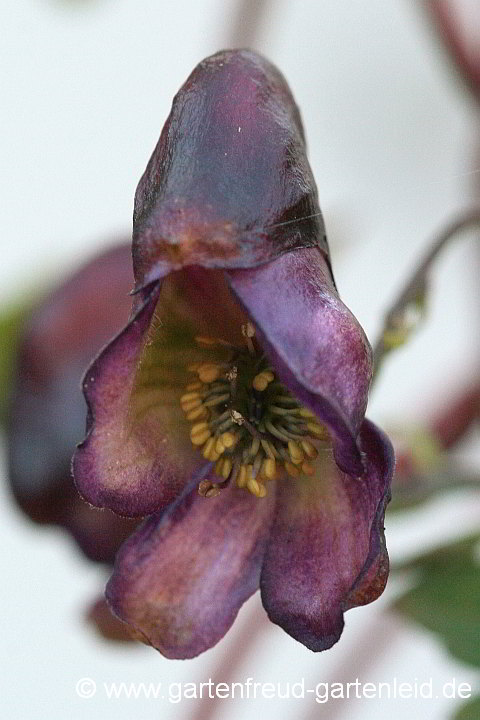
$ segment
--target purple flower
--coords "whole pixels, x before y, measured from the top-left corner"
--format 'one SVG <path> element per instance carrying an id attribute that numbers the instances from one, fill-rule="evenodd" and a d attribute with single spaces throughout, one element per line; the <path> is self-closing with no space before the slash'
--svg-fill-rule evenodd
<path id="1" fill-rule="evenodd" d="M 72 453 L 84 430 L 85 407 L 81 392 L 81 377 L 93 354 L 117 332 L 128 317 L 130 303 L 128 294 L 132 281 L 130 249 L 128 245 L 119 245 L 90 261 L 59 287 L 36 304 L 26 320 L 14 368 L 7 423 L 7 444 L 10 485 L 18 505 L 36 523 L 61 525 L 73 536 L 81 549 L 92 560 L 111 563 L 120 544 L 134 530 L 135 522 L 106 511 L 102 512 L 88 506 L 78 495 L 73 484 L 70 469 Z"/>
<path id="2" fill-rule="evenodd" d="M 389 568 L 382 527 L 394 461 L 390 441 L 364 417 L 371 374 L 371 349 L 361 327 L 338 297 L 330 266 L 327 243 L 298 110 L 282 75 L 265 59 L 249 51 L 225 51 L 206 59 L 195 69 L 177 95 L 158 144 L 137 189 L 134 218 L 133 256 L 136 294 L 130 323 L 93 362 L 84 379 L 84 390 L 89 408 L 86 438 L 73 458 L 77 489 L 91 504 L 133 517 L 152 514 L 119 551 L 106 596 L 114 612 L 150 644 L 169 657 L 191 658 L 215 644 L 229 628 L 243 602 L 259 588 L 270 619 L 312 650 L 325 650 L 340 638 L 344 610 L 372 601 L 383 591 Z"/>

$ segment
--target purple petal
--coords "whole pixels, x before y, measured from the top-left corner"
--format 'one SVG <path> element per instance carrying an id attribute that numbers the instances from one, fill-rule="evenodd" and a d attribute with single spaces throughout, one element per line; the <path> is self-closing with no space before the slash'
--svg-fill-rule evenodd
<path id="1" fill-rule="evenodd" d="M 327 256 L 328 249 L 314 181 L 306 155 L 305 141 L 299 112 L 284 78 L 274 66 L 258 54 L 245 50 L 230 50 L 218 53 L 202 61 L 195 69 L 177 94 L 158 143 L 138 187 L 135 200 L 133 257 L 137 287 L 142 287 L 173 269 L 194 264 L 210 267 L 247 267 L 267 261 L 292 248 L 320 245 Z"/>
<path id="2" fill-rule="evenodd" d="M 275 492 L 272 484 L 270 494 L 260 500 L 234 487 L 227 487 L 216 498 L 202 498 L 195 488 L 162 514 L 151 517 L 123 546 L 117 556 L 114 573 L 107 586 L 107 599 L 115 613 L 163 654 L 171 658 L 191 658 L 216 644 L 232 624 L 240 607 L 259 586 L 260 571 L 274 507 Z"/>
<path id="3" fill-rule="evenodd" d="M 150 292 L 140 309 L 127 326 L 105 349 L 85 374 L 83 387 L 89 410 L 87 425 L 87 437 L 74 454 L 73 471 L 77 489 L 86 500 L 97 507 L 107 507 L 124 516 L 143 516 L 167 504 L 180 493 L 184 485 L 184 472 L 191 473 L 198 461 L 191 447 L 179 447 L 176 442 L 178 434 L 168 430 L 178 421 L 181 411 L 178 401 L 171 397 L 172 391 L 159 382 L 157 390 L 163 397 L 146 397 L 147 408 L 140 404 L 143 394 L 135 393 L 137 371 L 146 344 L 147 334 L 156 306 L 160 290 L 159 283 Z M 133 409 L 131 400 L 135 394 L 137 401 Z"/>
<path id="4" fill-rule="evenodd" d="M 106 640 L 117 642 L 126 642 L 131 643 L 135 640 L 134 633 L 130 631 L 130 627 L 116 618 L 109 608 L 104 597 L 99 597 L 91 604 L 86 613 L 86 619 L 94 628 L 99 635 Z"/>
<path id="5" fill-rule="evenodd" d="M 280 378 L 301 401 L 312 409 L 333 435 L 335 459 L 341 468 L 353 475 L 362 475 L 363 467 L 356 439 L 365 412 L 372 369 L 371 350 L 365 335 L 358 322 L 338 297 L 327 265 L 321 253 L 316 248 L 306 248 L 285 254 L 274 261 L 256 268 L 228 271 L 232 288 L 243 304 L 259 330 L 262 342 Z"/>
<path id="6" fill-rule="evenodd" d="M 101 513 L 88 507 L 78 496 L 72 481 L 70 469 L 71 455 L 84 430 L 85 407 L 80 388 L 81 377 L 92 356 L 122 325 L 128 317 L 130 304 L 129 291 L 132 285 L 131 256 L 130 246 L 126 244 L 113 247 L 90 261 L 53 292 L 44 297 L 34 308 L 25 325 L 15 364 L 12 392 L 7 421 L 7 442 L 10 483 L 17 502 L 25 513 L 36 522 L 58 524 L 68 529 L 87 556 L 94 560 L 111 562 L 119 545 L 132 530 L 134 525 L 107 512 Z"/>
<path id="7" fill-rule="evenodd" d="M 367 472 L 361 479 L 355 479 L 339 471 L 331 456 L 326 452 L 317 465 L 317 475 L 312 478 L 289 479 L 278 483 L 277 510 L 265 556 L 261 580 L 262 601 L 270 619 L 313 651 L 328 649 L 339 639 L 343 628 L 343 612 L 351 607 L 373 601 L 383 590 L 386 581 L 388 561 L 383 534 L 383 522 L 394 464 L 393 451 L 389 440 L 370 421 L 364 421 L 360 435 L 362 451 L 366 454 Z"/>
<path id="8" fill-rule="evenodd" d="M 241 326 L 246 318 L 238 303 L 234 300 L 222 272 L 191 267 L 169 275 L 162 284 L 156 283 L 146 293 L 146 297 L 126 329 L 111 342 L 86 373 L 84 389 L 89 409 L 88 435 L 74 457 L 74 475 L 78 490 L 92 504 L 99 507 L 108 507 L 119 514 L 131 516 L 147 515 L 163 508 L 182 492 L 185 481 L 202 462 L 201 454 L 190 442 L 190 425 L 181 409 L 180 400 L 191 377 L 187 369 L 190 363 L 203 360 L 215 361 L 215 352 L 226 354 L 230 350 L 201 347 L 194 342 L 197 335 L 211 335 L 242 343 Z"/>

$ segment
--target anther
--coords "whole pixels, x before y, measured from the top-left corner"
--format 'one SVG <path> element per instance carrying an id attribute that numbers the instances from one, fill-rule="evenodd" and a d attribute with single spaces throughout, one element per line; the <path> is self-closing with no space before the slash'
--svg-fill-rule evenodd
<path id="1" fill-rule="evenodd" d="M 257 374 L 254 378 L 252 382 L 253 388 L 259 392 L 263 392 L 274 379 L 274 374 L 270 371 L 265 370 Z"/>
<path id="2" fill-rule="evenodd" d="M 208 416 L 208 411 L 202 405 L 190 411 L 186 414 L 186 418 L 190 421 L 200 419 L 206 419 Z"/>
<path id="3" fill-rule="evenodd" d="M 185 388 L 187 392 L 189 392 L 199 390 L 203 387 L 203 383 L 199 381 L 197 381 L 187 384 L 186 388 Z"/>
<path id="4" fill-rule="evenodd" d="M 204 444 L 207 439 L 211 437 L 211 432 L 206 422 L 200 422 L 191 427 L 190 436 L 192 444 L 200 446 Z"/>
<path id="5" fill-rule="evenodd" d="M 247 488 L 251 493 L 257 497 L 261 498 L 266 496 L 267 492 L 265 486 L 261 483 L 259 483 L 255 478 L 249 477 L 247 481 Z"/>
<path id="6" fill-rule="evenodd" d="M 325 428 L 317 423 L 311 422 L 307 422 L 307 427 L 311 434 L 318 438 L 327 440 L 329 437 L 328 433 Z"/>
<path id="7" fill-rule="evenodd" d="M 242 464 L 240 467 L 237 478 L 237 487 L 242 488 L 246 487 L 247 481 L 247 469 L 246 465 Z"/>
<path id="8" fill-rule="evenodd" d="M 189 401 L 181 403 L 182 410 L 185 412 L 188 412 L 197 408 L 201 406 L 202 404 L 202 399 L 198 397 Z"/>
<path id="9" fill-rule="evenodd" d="M 307 440 L 302 440 L 300 444 L 304 452 L 307 456 L 307 457 L 311 459 L 315 459 L 318 455 L 318 452 L 314 445 L 309 441 Z"/>
<path id="10" fill-rule="evenodd" d="M 198 366 L 197 372 L 201 381 L 206 384 L 211 383 L 218 379 L 221 373 L 221 369 L 219 365 L 211 363 L 205 363 Z"/>
<path id="11" fill-rule="evenodd" d="M 230 458 L 224 458 L 222 468 L 220 474 L 227 480 L 231 472 L 233 464 Z"/>
<path id="12" fill-rule="evenodd" d="M 263 461 L 262 470 L 263 475 L 268 479 L 271 480 L 275 479 L 276 475 L 276 464 L 275 459 L 268 458 Z"/>
<path id="13" fill-rule="evenodd" d="M 215 444 L 215 451 L 221 455 L 225 450 L 225 446 L 221 438 L 217 438 Z"/>
<path id="14" fill-rule="evenodd" d="M 215 450 L 216 438 L 210 437 L 205 443 L 202 455 L 208 460 L 213 461 L 218 460 L 219 454 Z"/>
<path id="15" fill-rule="evenodd" d="M 289 454 L 293 464 L 297 465 L 301 464 L 304 459 L 304 453 L 302 449 L 299 444 L 292 440 L 291 439 L 288 443 Z"/>
<path id="16" fill-rule="evenodd" d="M 258 496 L 259 490 L 259 484 L 256 479 L 250 476 L 248 476 L 247 481 L 247 487 L 249 491 L 253 494 Z"/>
<path id="17" fill-rule="evenodd" d="M 316 415 L 310 410 L 308 408 L 302 407 L 299 412 L 300 416 L 304 418 L 310 418 L 315 419 Z"/>
<path id="18" fill-rule="evenodd" d="M 222 434 L 221 437 L 222 442 L 225 448 L 230 448 L 234 446 L 236 441 L 235 435 L 232 433 L 227 431 Z"/>
<path id="19" fill-rule="evenodd" d="M 193 400 L 199 399 L 200 397 L 199 393 L 195 391 L 191 392 L 189 392 L 183 395 L 180 399 L 181 406 L 182 405 L 190 402 Z"/>

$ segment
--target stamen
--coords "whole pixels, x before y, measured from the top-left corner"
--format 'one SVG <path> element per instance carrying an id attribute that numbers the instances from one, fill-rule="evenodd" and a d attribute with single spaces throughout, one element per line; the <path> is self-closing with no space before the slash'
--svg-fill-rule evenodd
<path id="1" fill-rule="evenodd" d="M 296 408 L 298 408 L 298 403 L 296 399 L 290 396 L 286 395 L 279 395 L 281 396 L 276 396 L 272 398 L 272 402 L 276 404 L 281 403 L 285 405 L 292 405 Z M 305 408 L 300 408 L 300 413 L 302 412 L 301 411 Z"/>
<path id="2" fill-rule="evenodd" d="M 227 480 L 231 472 L 233 464 L 230 458 L 225 458 L 223 461 L 223 467 L 221 473 L 223 477 Z"/>
<path id="3" fill-rule="evenodd" d="M 304 418 L 309 418 L 316 419 L 316 417 L 314 413 L 307 408 L 304 407 L 300 409 L 300 416 Z"/>
<path id="4" fill-rule="evenodd" d="M 301 447 L 297 443 L 292 440 L 288 441 L 288 448 L 291 459 L 293 464 L 297 465 L 301 464 L 304 459 L 304 453 Z"/>
<path id="5" fill-rule="evenodd" d="M 258 436 L 253 438 L 252 443 L 250 449 L 250 456 L 254 458 L 257 454 L 260 448 L 260 440 Z"/>
<path id="6" fill-rule="evenodd" d="M 184 412 L 188 412 L 201 406 L 202 405 L 202 401 L 200 397 L 187 401 L 181 402 L 181 407 Z"/>
<path id="7" fill-rule="evenodd" d="M 207 384 L 212 382 L 216 380 L 220 377 L 221 372 L 221 368 L 219 365 L 211 363 L 205 363 L 200 365 L 197 370 L 200 379 L 203 383 Z"/>
<path id="8" fill-rule="evenodd" d="M 232 424 L 231 411 L 227 410 L 228 411 L 224 411 L 221 415 L 216 418 L 215 418 L 210 421 L 210 426 L 213 428 L 217 427 L 216 428 L 227 420 L 231 426 Z"/>
<path id="9" fill-rule="evenodd" d="M 208 416 L 208 412 L 205 407 L 201 406 L 199 407 L 194 409 L 188 412 L 187 412 L 186 416 L 187 420 L 206 419 Z"/>
<path id="10" fill-rule="evenodd" d="M 275 479 L 276 475 L 276 463 L 274 458 L 268 458 L 263 461 L 262 471 L 264 476 L 268 479 L 271 480 Z"/>
<path id="11" fill-rule="evenodd" d="M 255 356 L 255 349 L 253 344 L 252 339 L 255 335 L 255 329 L 252 323 L 248 322 L 241 327 L 242 334 L 245 338 L 248 349 L 251 356 Z"/>
<path id="12" fill-rule="evenodd" d="M 307 427 L 311 434 L 318 438 L 323 439 L 329 439 L 328 433 L 323 426 L 313 422 L 308 422 Z"/>
<path id="13" fill-rule="evenodd" d="M 220 437 L 216 440 L 215 447 L 215 451 L 221 455 L 222 455 L 225 450 L 225 447 Z"/>
<path id="14" fill-rule="evenodd" d="M 276 378 L 267 358 L 254 342 L 255 329 L 251 322 L 241 327 L 247 347 L 235 347 L 222 339 L 199 336 L 195 341 L 206 348 L 222 345 L 231 349 L 229 362 L 204 361 L 191 364 L 187 367 L 198 378 L 186 384 L 185 392 L 181 395 L 180 404 L 187 419 L 193 423 L 190 432 L 191 443 L 198 448 L 205 459 L 212 463 L 220 482 L 202 481 L 197 490 L 205 497 L 217 496 L 228 482 L 260 498 L 267 496 L 266 483 L 277 478 L 281 481 L 288 475 L 293 478 L 315 476 L 315 468 L 312 462 L 318 455 L 319 449 L 330 443 L 329 435 L 312 411 L 302 406 Z"/>
<path id="15" fill-rule="evenodd" d="M 274 379 L 274 374 L 270 371 L 262 371 L 255 376 L 252 383 L 254 389 L 260 392 L 265 391 L 268 386 Z"/>
<path id="16" fill-rule="evenodd" d="M 185 394 L 180 398 L 180 402 L 182 406 L 186 403 L 188 404 L 190 401 L 195 400 L 200 398 L 200 397 L 199 393 L 195 391 L 196 392 L 190 392 Z"/>
<path id="17" fill-rule="evenodd" d="M 204 446 L 203 453 L 204 458 L 213 462 L 219 459 L 220 454 L 216 452 L 215 448 L 216 440 L 214 437 L 210 437 L 206 442 Z"/>
<path id="18" fill-rule="evenodd" d="M 246 465 L 242 464 L 241 464 L 237 479 L 237 487 L 242 488 L 246 487 L 247 481 L 247 469 Z"/>
<path id="19" fill-rule="evenodd" d="M 236 438 L 234 434 L 230 432 L 225 432 L 221 435 L 221 439 L 225 448 L 230 448 L 234 446 L 236 441 Z"/>
<path id="20" fill-rule="evenodd" d="M 307 440 L 302 440 L 301 443 L 302 448 L 305 453 L 310 459 L 314 459 L 318 456 L 318 452 L 314 445 L 309 441 Z"/>
<path id="21" fill-rule="evenodd" d="M 221 424 L 217 426 L 217 431 L 218 433 L 222 433 L 226 431 L 229 431 L 230 429 L 233 425 L 231 418 L 228 418 Z"/>
<path id="22" fill-rule="evenodd" d="M 266 497 L 266 490 L 265 486 L 252 477 L 249 477 L 247 481 L 247 487 L 250 492 L 257 497 Z"/>
<path id="23" fill-rule="evenodd" d="M 237 479 L 240 469 L 240 464 L 237 460 L 233 463 L 233 467 L 230 476 L 229 480 L 232 484 L 236 483 Z"/>
<path id="24" fill-rule="evenodd" d="M 252 477 L 256 479 L 259 472 L 261 468 L 263 459 L 263 455 L 259 452 L 255 457 L 255 459 L 252 468 Z"/>
<path id="25" fill-rule="evenodd" d="M 214 497 L 220 495 L 221 489 L 219 485 L 208 480 L 204 480 L 199 483 L 198 490 L 199 495 L 208 498 Z"/>
<path id="26" fill-rule="evenodd" d="M 300 427 L 293 427 L 284 423 L 283 423 L 276 428 L 285 435 L 288 439 L 299 440 L 302 436 L 307 434 L 307 430 L 305 430 Z"/>
<path id="27" fill-rule="evenodd" d="M 272 459 L 276 459 L 274 458 L 279 456 L 275 449 L 273 445 L 267 440 L 261 439 L 261 444 L 267 456 Z"/>
<path id="28" fill-rule="evenodd" d="M 226 403 L 230 397 L 230 393 L 227 393 L 213 398 L 203 403 L 204 407 L 214 407 L 223 403 Z"/>
<path id="29" fill-rule="evenodd" d="M 265 421 L 265 426 L 268 431 L 275 437 L 283 441 L 288 443 L 289 438 L 287 434 L 286 434 L 281 431 L 268 420 Z"/>
<path id="30" fill-rule="evenodd" d="M 300 412 L 300 408 L 284 408 L 274 405 L 269 405 L 269 411 L 273 414 L 284 416 L 288 416 L 296 414 Z"/>
<path id="31" fill-rule="evenodd" d="M 206 422 L 201 422 L 196 424 L 191 428 L 190 435 L 191 441 L 193 445 L 199 446 L 203 445 L 207 439 L 211 437 L 211 433 Z"/>

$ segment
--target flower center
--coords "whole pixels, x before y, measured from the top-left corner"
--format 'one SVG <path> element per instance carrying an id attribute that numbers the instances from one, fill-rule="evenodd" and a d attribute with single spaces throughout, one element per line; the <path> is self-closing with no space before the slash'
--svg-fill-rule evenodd
<path id="1" fill-rule="evenodd" d="M 221 339 L 202 337 L 195 338 L 196 343 L 204 347 L 221 345 L 230 349 L 230 358 L 225 362 L 195 363 L 187 368 L 196 376 L 186 387 L 180 402 L 187 419 L 193 423 L 190 433 L 191 442 L 202 452 L 204 458 L 215 463 L 215 474 L 224 480 L 217 483 L 207 480 L 200 483 L 198 492 L 207 497 L 218 495 L 224 485 L 233 482 L 258 497 L 265 497 L 267 482 L 275 478 L 282 467 L 289 476 L 313 475 L 314 468 L 310 461 L 317 457 L 319 447 L 330 447 L 328 433 L 310 410 L 302 406 L 277 379 L 265 355 L 257 345 L 253 325 L 249 323 L 241 327 L 245 342 L 245 347 L 236 347 Z"/>

